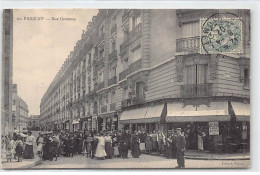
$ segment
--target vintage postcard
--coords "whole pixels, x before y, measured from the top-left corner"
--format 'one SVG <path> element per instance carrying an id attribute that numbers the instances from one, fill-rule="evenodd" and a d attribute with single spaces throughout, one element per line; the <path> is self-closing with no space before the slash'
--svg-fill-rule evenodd
<path id="1" fill-rule="evenodd" d="M 1 140 L 1 169 L 77 169 L 122 168 L 126 169 L 165 168 L 169 169 L 198 168 L 250 168 L 250 50 L 251 44 L 250 9 L 6 9 L 2 11 L 3 25 L 2 81 Z"/>

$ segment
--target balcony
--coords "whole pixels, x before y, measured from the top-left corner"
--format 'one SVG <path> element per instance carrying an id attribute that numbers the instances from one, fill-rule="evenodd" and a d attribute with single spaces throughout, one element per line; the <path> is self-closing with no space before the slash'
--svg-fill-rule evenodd
<path id="1" fill-rule="evenodd" d="M 105 34 L 103 33 L 101 34 L 100 34 L 99 38 L 98 36 L 97 44 L 99 44 L 104 41 L 105 37 Z"/>
<path id="2" fill-rule="evenodd" d="M 135 104 L 141 104 L 145 102 L 145 98 L 144 95 L 139 95 L 132 98 L 132 103 Z"/>
<path id="3" fill-rule="evenodd" d="M 131 103 L 131 99 L 124 99 L 126 100 L 122 100 L 121 103 L 121 108 L 124 108 L 130 105 Z"/>
<path id="4" fill-rule="evenodd" d="M 116 33 L 117 29 L 117 24 L 114 24 L 111 29 L 111 35 L 115 33 Z"/>
<path id="5" fill-rule="evenodd" d="M 211 95 L 212 91 L 212 84 L 189 84 L 187 85 L 182 85 L 181 88 L 181 96 L 184 97 L 206 97 Z"/>
<path id="6" fill-rule="evenodd" d="M 137 37 L 137 38 L 142 35 L 142 23 L 140 23 L 132 29 L 133 30 L 129 32 L 128 37 L 128 41 L 129 41 L 134 38 Z"/>
<path id="7" fill-rule="evenodd" d="M 109 55 L 109 63 L 114 62 L 112 61 L 117 60 L 117 50 L 115 50 L 110 54 Z"/>
<path id="8" fill-rule="evenodd" d="M 129 65 L 129 69 L 128 74 L 130 74 L 140 69 L 141 69 L 141 60 L 143 59 L 140 59 L 135 62 Z"/>
<path id="9" fill-rule="evenodd" d="M 128 19 L 129 15 L 130 14 L 126 11 L 125 11 L 122 17 L 122 23 L 123 23 Z"/>
<path id="10" fill-rule="evenodd" d="M 117 76 L 115 76 L 111 78 L 108 80 L 108 86 L 110 86 L 117 83 Z"/>
<path id="11" fill-rule="evenodd" d="M 112 103 L 111 105 L 110 103 L 110 111 L 115 111 L 116 107 L 116 103 Z"/>
<path id="12" fill-rule="evenodd" d="M 185 54 L 195 53 L 199 53 L 200 51 L 200 36 L 194 36 L 196 37 L 183 38 L 177 39 L 176 42 L 176 48 L 177 52 Z"/>
<path id="13" fill-rule="evenodd" d="M 98 90 L 99 90 L 103 88 L 104 88 L 104 81 L 98 84 Z"/>
<path id="14" fill-rule="evenodd" d="M 129 48 L 128 44 L 128 40 L 124 41 L 120 46 L 120 55 L 128 54 Z"/>
<path id="15" fill-rule="evenodd" d="M 119 74 L 119 81 L 120 81 L 126 78 L 126 77 L 129 73 L 127 72 L 130 70 L 127 69 L 125 70 L 120 73 Z"/>
<path id="16" fill-rule="evenodd" d="M 105 106 L 101 106 L 101 113 L 106 113 L 107 111 L 107 105 L 103 105 Z"/>
<path id="17" fill-rule="evenodd" d="M 93 107 L 93 114 L 97 114 L 98 112 L 98 110 L 97 105 Z"/>

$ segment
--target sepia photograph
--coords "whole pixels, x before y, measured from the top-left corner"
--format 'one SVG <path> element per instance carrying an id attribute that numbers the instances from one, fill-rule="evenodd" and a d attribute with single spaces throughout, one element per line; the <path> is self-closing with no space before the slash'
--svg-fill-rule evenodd
<path id="1" fill-rule="evenodd" d="M 231 168 L 247 169 L 251 167 L 250 150 L 250 85 L 251 13 L 249 9 L 119 9 L 69 8 L 71 9 L 2 9 L 2 82 L 1 119 L 1 168 L 5 170 L 12 169 L 31 169 L 35 170 L 56 169 L 191 169 L 212 168 L 216 169 Z"/>

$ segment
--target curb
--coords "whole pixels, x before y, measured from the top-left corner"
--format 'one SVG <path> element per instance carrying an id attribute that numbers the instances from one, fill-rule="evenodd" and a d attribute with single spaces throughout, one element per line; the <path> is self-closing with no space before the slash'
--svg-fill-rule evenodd
<path id="1" fill-rule="evenodd" d="M 240 157 L 236 158 L 222 158 L 206 157 L 197 157 L 191 156 L 185 155 L 187 156 L 183 156 L 187 159 L 196 160 L 249 160 L 251 159 L 247 157 L 243 158 Z M 142 154 L 150 155 L 154 156 L 158 156 L 165 157 L 165 156 L 157 154 L 149 154 L 145 152 L 142 152 Z"/>

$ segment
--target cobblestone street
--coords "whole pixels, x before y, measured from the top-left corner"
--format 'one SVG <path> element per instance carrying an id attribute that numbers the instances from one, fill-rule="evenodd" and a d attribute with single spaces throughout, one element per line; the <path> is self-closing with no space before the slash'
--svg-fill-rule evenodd
<path id="1" fill-rule="evenodd" d="M 173 168 L 177 166 L 177 162 L 176 159 L 166 159 L 162 157 L 142 154 L 139 158 L 133 158 L 129 155 L 129 159 L 116 158 L 107 160 L 98 160 L 87 158 L 81 155 L 78 155 L 72 158 L 66 157 L 59 157 L 57 161 L 44 161 L 38 166 L 31 168 L 37 169 L 52 168 L 50 169 L 69 168 L 67 169 L 74 168 Z M 194 160 L 186 159 L 186 168 L 243 168 L 250 167 L 250 160 Z"/>

